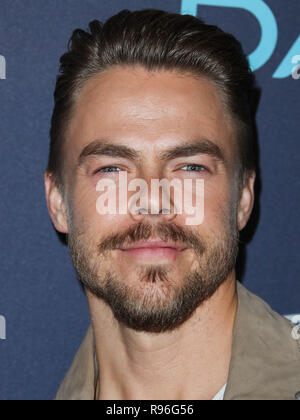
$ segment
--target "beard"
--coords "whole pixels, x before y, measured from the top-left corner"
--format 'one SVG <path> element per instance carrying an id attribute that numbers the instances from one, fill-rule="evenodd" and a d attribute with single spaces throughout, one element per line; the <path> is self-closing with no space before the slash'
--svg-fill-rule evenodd
<path id="1" fill-rule="evenodd" d="M 93 248 L 83 232 L 79 231 L 72 223 L 68 239 L 68 244 L 74 267 L 83 286 L 98 298 L 104 300 L 113 313 L 116 320 L 130 329 L 147 332 L 159 333 L 173 330 L 189 319 L 197 308 L 211 297 L 224 282 L 235 266 L 238 254 L 239 232 L 232 213 L 229 218 L 223 217 L 225 229 L 207 240 L 189 228 L 183 228 L 175 224 L 167 223 L 150 224 L 142 222 L 132 226 L 123 233 L 111 235 L 103 239 Z M 162 264 L 139 266 L 132 275 L 136 275 L 139 280 L 138 284 L 130 282 L 112 266 L 112 260 L 111 251 L 141 241 L 148 240 L 153 237 L 166 241 L 180 242 L 192 249 L 196 256 L 192 265 L 182 277 L 179 282 L 172 281 L 172 272 L 175 266 Z"/>

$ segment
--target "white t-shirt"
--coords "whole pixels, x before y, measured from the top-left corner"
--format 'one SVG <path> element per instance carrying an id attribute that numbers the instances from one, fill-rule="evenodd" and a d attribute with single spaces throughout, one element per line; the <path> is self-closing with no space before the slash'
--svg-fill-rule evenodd
<path id="1" fill-rule="evenodd" d="M 227 385 L 226 383 L 223 388 L 219 391 L 213 399 L 214 400 L 219 401 L 217 400 L 221 401 L 224 400 L 224 396 Z"/>

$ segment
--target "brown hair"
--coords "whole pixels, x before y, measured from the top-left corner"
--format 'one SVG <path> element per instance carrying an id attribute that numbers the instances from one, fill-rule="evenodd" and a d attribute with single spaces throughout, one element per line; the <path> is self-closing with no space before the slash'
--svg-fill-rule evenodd
<path id="1" fill-rule="evenodd" d="M 60 73 L 57 79 L 54 95 L 55 104 L 51 122 L 50 139 L 50 151 L 47 171 L 53 174 L 57 186 L 63 187 L 63 156 L 62 147 L 66 131 L 78 93 L 87 80 L 99 73 L 115 65 L 141 65 L 150 71 L 162 69 L 191 73 L 197 77 L 205 76 L 214 82 L 219 89 L 223 101 L 236 126 L 239 155 L 239 178 L 241 186 L 249 172 L 256 169 L 254 146 L 253 118 L 251 114 L 250 98 L 254 85 L 254 76 L 239 41 L 230 34 L 226 33 L 216 26 L 205 24 L 202 20 L 190 15 L 181 15 L 153 9 L 147 9 L 139 11 L 124 10 L 107 20 L 104 24 L 96 20 L 89 23 L 89 32 L 78 29 L 73 32 L 68 45 L 68 51 L 60 59 Z"/>

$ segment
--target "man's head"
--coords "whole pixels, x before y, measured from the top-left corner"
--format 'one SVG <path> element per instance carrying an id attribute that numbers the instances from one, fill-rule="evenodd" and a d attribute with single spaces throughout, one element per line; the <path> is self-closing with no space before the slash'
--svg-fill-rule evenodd
<path id="1" fill-rule="evenodd" d="M 105 301 L 109 305 L 117 319 L 133 329 L 159 332 L 175 328 L 188 318 L 200 304 L 210 297 L 234 270 L 238 249 L 239 232 L 247 223 L 253 207 L 255 171 L 252 125 L 248 101 L 253 82 L 253 76 L 239 43 L 230 35 L 191 16 L 183 16 L 155 10 L 145 10 L 138 12 L 123 11 L 103 24 L 94 21 L 90 25 L 90 33 L 78 30 L 73 33 L 69 52 L 61 58 L 61 74 L 58 79 L 55 94 L 55 107 L 52 119 L 50 157 L 45 179 L 48 207 L 55 226 L 59 231 L 68 234 L 68 241 L 74 265 L 80 278 L 87 290 Z M 158 214 L 132 214 L 99 215 L 96 210 L 97 184 L 103 177 L 113 179 L 119 193 L 118 174 L 126 171 L 129 180 L 142 179 L 150 185 L 152 179 L 203 179 L 205 186 L 204 220 L 202 224 L 193 228 L 187 226 L 185 214 L 163 214 L 160 198 Z M 140 242 L 159 239 L 170 245 L 172 249 L 145 251 L 128 249 Z"/>

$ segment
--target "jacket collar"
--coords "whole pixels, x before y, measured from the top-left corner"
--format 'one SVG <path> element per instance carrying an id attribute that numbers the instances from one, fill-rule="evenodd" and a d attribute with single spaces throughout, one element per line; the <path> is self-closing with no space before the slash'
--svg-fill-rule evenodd
<path id="1" fill-rule="evenodd" d="M 300 340 L 292 339 L 292 330 L 294 326 L 274 311 L 262 300 L 250 292 L 241 284 L 237 282 L 238 308 L 234 328 L 231 362 L 227 386 L 224 398 L 226 400 L 295 400 L 295 395 L 300 389 Z M 93 332 L 90 325 L 86 336 L 78 352 L 75 357 L 71 367 L 60 388 L 56 398 L 60 400 L 94 400 L 98 370 Z"/>

